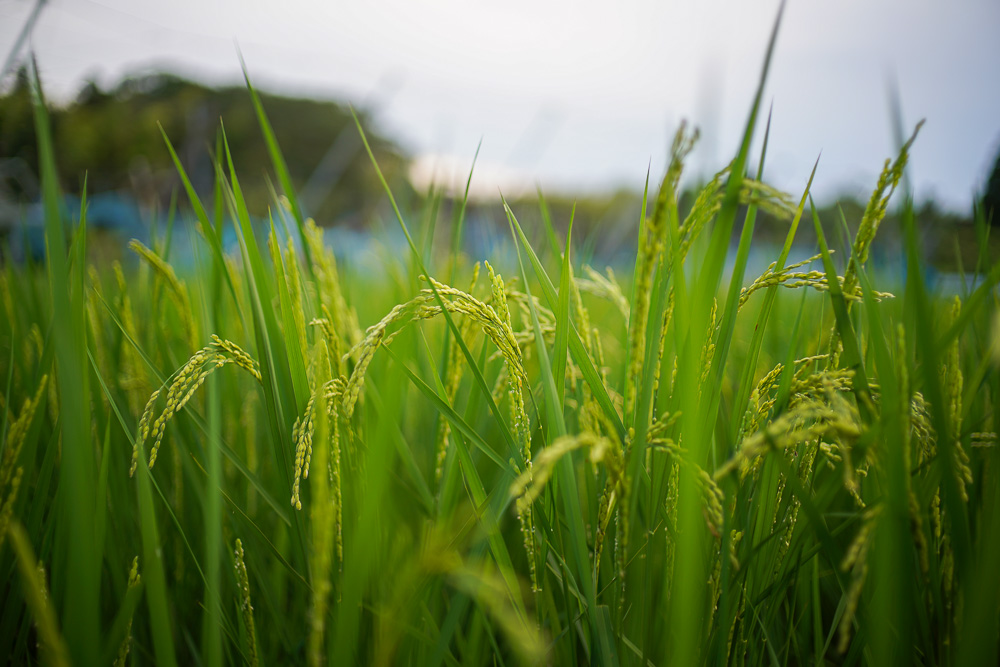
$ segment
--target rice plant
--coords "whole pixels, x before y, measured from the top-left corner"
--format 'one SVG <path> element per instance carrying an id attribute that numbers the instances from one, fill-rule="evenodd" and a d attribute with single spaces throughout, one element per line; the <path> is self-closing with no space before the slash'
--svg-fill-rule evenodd
<path id="1" fill-rule="evenodd" d="M 808 191 L 784 194 L 763 181 L 769 123 L 752 176 L 750 146 L 758 127 L 771 45 L 738 152 L 682 210 L 679 184 L 698 132 L 680 127 L 662 180 L 646 186 L 631 277 L 578 260 L 570 218 L 563 238 L 543 208 L 539 230 L 520 223 L 526 214 L 502 203 L 515 257 L 469 257 L 461 251 L 465 200 L 455 202 L 447 249 L 431 244 L 438 215 L 405 215 L 372 155 L 371 163 L 411 252 L 370 274 L 340 265 L 316 223 L 303 215 L 276 138 L 248 77 L 247 86 L 280 188 L 267 230 L 256 228 L 244 200 L 239 171 L 220 127 L 213 192 L 202 200 L 164 134 L 197 222 L 193 267 L 172 266 L 170 234 L 132 245 L 133 268 L 86 266 L 86 200 L 71 222 L 61 213 L 45 104 L 35 80 L 35 108 L 48 245 L 45 267 L 4 265 L 0 278 L 4 443 L 0 460 L 0 564 L 7 573 L 0 619 L 0 647 L 13 663 L 80 664 L 713 664 L 997 664 L 1000 596 L 1000 484 L 997 479 L 998 264 L 984 256 L 971 285 L 954 296 L 929 290 L 904 177 L 919 125 L 882 171 L 861 221 L 819 219 Z M 869 247 L 892 204 L 900 209 L 905 279 L 868 265 Z M 757 278 L 746 273 L 759 209 L 787 221 L 787 238 L 772 264 Z M 800 225 L 813 227 L 816 251 L 795 242 Z M 225 252 L 224 226 L 236 230 L 238 253 Z M 829 242 L 854 226 L 858 232 L 835 253 Z"/>

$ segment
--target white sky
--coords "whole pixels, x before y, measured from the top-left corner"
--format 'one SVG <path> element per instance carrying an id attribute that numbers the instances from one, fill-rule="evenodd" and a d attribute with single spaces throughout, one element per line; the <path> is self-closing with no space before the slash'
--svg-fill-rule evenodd
<path id="1" fill-rule="evenodd" d="M 375 98 L 378 126 L 427 164 L 467 167 L 481 137 L 478 187 L 488 190 L 526 180 L 550 189 L 640 187 L 651 162 L 654 178 L 663 168 L 668 141 L 681 119 L 688 118 L 704 130 L 693 164 L 703 173 L 721 167 L 735 152 L 759 73 L 777 1 L 583 2 L 416 0 L 365 2 L 242 0 L 48 0 L 31 41 L 49 95 L 67 100 L 88 76 L 111 86 L 125 73 L 165 68 L 210 83 L 240 81 L 237 40 L 256 85 L 277 92 L 348 100 L 360 105 Z M 949 209 L 967 210 L 974 191 L 982 185 L 1000 143 L 1000 1 L 960 0 L 948 4 L 926 0 L 790 0 L 782 24 L 765 100 L 775 104 L 766 180 L 798 194 L 818 154 L 823 151 L 815 189 L 820 198 L 846 192 L 865 199 L 893 145 L 888 99 L 889 81 L 897 81 L 906 126 L 928 119 L 913 151 L 911 175 L 918 200 L 932 196 Z M 0 0 L 0 56 L 5 56 L 35 1 Z"/>

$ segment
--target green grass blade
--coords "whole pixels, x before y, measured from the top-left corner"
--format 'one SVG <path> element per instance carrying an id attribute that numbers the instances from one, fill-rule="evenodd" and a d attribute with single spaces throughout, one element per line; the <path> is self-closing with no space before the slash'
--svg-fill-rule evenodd
<path id="1" fill-rule="evenodd" d="M 959 493 L 953 443 L 949 437 L 939 435 L 950 433 L 947 411 L 944 401 L 939 374 L 941 366 L 938 346 L 942 339 L 935 336 L 930 301 L 926 291 L 924 275 L 921 263 L 911 201 L 906 200 L 901 217 L 908 270 L 906 298 L 912 300 L 916 321 L 916 344 L 920 360 L 920 386 L 930 404 L 932 421 L 937 437 L 938 454 L 936 463 L 940 471 L 942 505 L 949 517 L 956 572 L 963 572 L 971 562 L 972 539 L 967 512 Z"/>
<path id="2" fill-rule="evenodd" d="M 571 326 L 568 332 L 569 337 L 568 344 L 570 352 L 574 361 L 580 369 L 595 398 L 609 420 L 615 426 L 621 440 L 624 441 L 626 431 L 621 417 L 615 409 L 602 379 L 584 346 L 578 332 Z M 542 291 L 546 306 L 553 309 L 557 308 L 558 300 L 556 290 L 523 232 L 515 216 L 508 205 L 504 202 L 505 211 L 520 240 L 520 248 L 523 249 L 529 260 Z"/>
<path id="3" fill-rule="evenodd" d="M 733 404 L 732 418 L 730 426 L 730 440 L 734 442 L 751 394 L 760 353 L 763 344 L 765 331 L 777 294 L 778 286 L 772 286 L 766 291 L 763 304 L 759 314 L 737 387 L 736 398 Z M 789 229 L 782 250 L 776 263 L 776 271 L 784 268 L 808 199 L 819 162 L 817 158 Z"/>
<path id="4" fill-rule="evenodd" d="M 614 641 L 610 640 L 610 616 L 599 614 L 592 567 L 587 546 L 583 516 L 581 509 L 575 471 L 571 455 L 562 457 L 558 463 L 558 488 L 568 529 L 569 551 L 569 563 L 586 601 L 586 615 L 591 628 L 592 650 L 597 651 L 596 662 L 603 665 L 617 665 L 617 656 L 614 650 Z M 557 382 L 553 376 L 536 308 L 530 291 L 527 273 L 521 255 L 521 247 L 513 228 L 512 214 L 508 214 L 516 249 L 529 307 L 542 374 L 542 382 L 549 423 L 549 443 L 567 432 Z M 569 261 L 569 238 L 568 234 L 566 252 L 563 259 L 563 274 L 561 283 L 560 309 L 566 308 L 560 315 L 568 332 Z M 566 350 L 562 348 L 564 359 Z"/>
<path id="5" fill-rule="evenodd" d="M 857 337 L 852 322 L 848 313 L 847 306 L 819 218 L 810 197 L 810 204 L 815 229 L 821 253 L 836 321 L 836 326 L 843 344 L 843 365 L 854 371 L 853 386 L 862 418 L 871 424 L 874 418 L 872 413 L 873 407 L 870 388 Z"/>
<path id="6" fill-rule="evenodd" d="M 720 325 L 714 354 L 707 382 L 711 404 L 708 411 L 706 428 L 710 429 L 714 423 L 721 398 L 721 391 L 717 391 L 727 360 L 735 329 L 740 293 L 742 288 L 749 256 L 750 246 L 755 227 L 757 207 L 752 204 L 747 209 L 740 238 Z M 758 182 L 762 181 L 764 167 L 770 133 L 772 115 L 769 110 L 756 178 Z"/>
<path id="7" fill-rule="evenodd" d="M 514 440 L 505 419 L 493 399 L 491 389 L 486 383 L 481 371 L 463 339 L 453 319 L 436 287 L 433 283 L 429 283 L 451 333 L 467 361 L 479 388 L 486 400 L 508 447 L 511 457 L 520 464 L 524 464 L 523 455 Z M 391 191 L 379 167 L 357 116 L 352 110 L 352 115 L 371 162 L 391 204 L 397 220 L 406 238 L 414 258 L 425 275 L 430 276 Z"/>
<path id="8" fill-rule="evenodd" d="M 67 559 L 67 588 L 62 604 L 62 620 L 70 653 L 81 663 L 92 663 L 98 659 L 100 628 L 100 564 L 97 560 L 94 542 L 94 507 L 96 470 L 94 464 L 85 351 L 87 337 L 82 290 L 72 290 L 58 186 L 58 178 L 48 116 L 36 72 L 32 72 L 32 95 L 41 179 L 42 199 L 45 223 L 46 253 L 52 312 L 60 315 L 61 324 L 53 330 L 62 433 L 62 457 L 58 495 L 63 528 L 56 536 Z"/>
<path id="9" fill-rule="evenodd" d="M 452 264 L 449 273 L 449 282 L 454 282 L 454 268 L 461 251 L 463 238 L 464 226 L 470 187 L 475 167 L 482 144 L 482 140 L 480 140 L 475 152 L 466 181 L 463 197 L 460 206 L 454 211 L 452 222 L 451 250 Z"/>
<path id="10" fill-rule="evenodd" d="M 536 189 L 538 198 L 540 214 L 546 234 L 546 238 L 549 244 L 549 249 L 553 257 L 559 258 L 561 254 L 558 236 L 555 231 L 550 212 L 540 187 Z"/>
<path id="11" fill-rule="evenodd" d="M 684 310 L 678 308 L 676 318 L 682 325 L 677 328 L 679 359 L 677 376 L 681 386 L 691 388 L 681 396 L 681 435 L 691 461 L 700 466 L 705 466 L 710 449 L 711 431 L 706 425 L 709 401 L 699 401 L 700 373 L 701 339 L 708 328 L 710 310 L 720 284 L 743 183 L 743 175 L 784 8 L 783 2 L 775 20 L 756 93 L 743 134 L 741 145 L 731 168 L 721 207 L 716 217 L 708 249 Z M 675 640 L 670 648 L 670 659 L 677 664 L 694 664 L 704 659 L 699 639 L 708 609 L 708 600 L 702 583 L 706 575 L 706 566 L 702 557 L 707 531 L 701 515 L 697 481 L 690 466 L 683 466 L 679 476 L 677 519 L 678 532 L 686 537 L 678 544 L 673 573 L 674 578 L 669 616 L 676 627 Z"/>
<path id="12" fill-rule="evenodd" d="M 570 260 L 571 238 L 575 210 L 574 206 L 566 236 L 566 247 L 563 256 L 560 283 L 558 308 L 556 312 L 556 333 L 553 351 L 553 363 L 552 370 L 555 383 L 556 399 L 561 413 L 564 402 L 566 369 L 568 350 L 568 333 L 571 325 L 569 306 L 572 278 L 572 266 Z"/>
<path id="13" fill-rule="evenodd" d="M 296 415 L 304 411 L 306 401 L 310 393 L 306 373 L 304 356 L 308 350 L 303 350 L 297 335 L 294 310 L 289 282 L 286 278 L 286 272 L 279 242 L 272 219 L 270 230 L 270 236 L 272 263 L 277 282 L 276 289 L 278 293 L 282 327 L 283 331 L 284 354 L 288 364 L 292 387 L 296 398 Z"/>
<path id="14" fill-rule="evenodd" d="M 222 194 L 223 177 L 220 170 L 216 169 L 217 178 L 215 182 L 216 196 L 216 225 L 211 222 L 173 146 L 163 128 L 159 126 L 160 132 L 186 192 L 197 219 L 209 244 L 218 272 L 225 280 L 234 305 L 238 311 L 244 330 L 248 329 L 245 317 L 232 280 L 226 268 L 224 254 L 222 246 L 222 208 L 224 201 Z M 219 144 L 222 141 L 220 132 Z"/>
<path id="15" fill-rule="evenodd" d="M 297 198 L 295 189 L 292 183 L 286 162 L 278 144 L 271 125 L 267 117 L 258 93 L 251 83 L 245 62 L 240 53 L 240 62 L 244 77 L 273 166 L 285 195 L 289 201 L 293 216 L 297 224 L 304 256 L 308 267 L 312 272 L 312 259 L 306 238 L 305 229 L 305 219 Z"/>
<path id="16" fill-rule="evenodd" d="M 291 386 L 287 357 L 280 353 L 278 346 L 284 338 L 275 318 L 271 305 L 273 301 L 273 291 L 256 239 L 225 135 L 223 130 L 223 139 L 229 170 L 231 186 L 227 200 L 231 207 L 231 213 L 237 222 L 236 228 L 244 260 L 249 294 L 254 311 L 254 321 L 265 391 L 276 419 L 275 430 L 282 434 L 275 439 L 281 447 L 276 450 L 277 462 L 290 487 L 291 476 L 287 468 L 291 455 L 287 439 L 300 402 L 304 407 L 305 397 L 296 397 Z"/>
<path id="17" fill-rule="evenodd" d="M 55 612 L 51 601 L 46 594 L 45 583 L 37 566 L 39 562 L 35 555 L 29 539 L 20 523 L 13 519 L 7 528 L 16 556 L 17 565 L 20 572 L 28 605 L 33 614 L 40 639 L 40 651 L 52 665 L 68 667 L 71 663 L 70 650 L 60 634 Z"/>
<path id="18" fill-rule="evenodd" d="M 483 439 L 447 402 L 442 396 L 417 376 L 396 354 L 389 346 L 382 348 L 393 358 L 418 390 L 434 403 L 435 407 L 440 413 L 445 418 L 489 459 L 495 463 L 501 470 L 510 470 L 509 463 L 505 462 Z"/>

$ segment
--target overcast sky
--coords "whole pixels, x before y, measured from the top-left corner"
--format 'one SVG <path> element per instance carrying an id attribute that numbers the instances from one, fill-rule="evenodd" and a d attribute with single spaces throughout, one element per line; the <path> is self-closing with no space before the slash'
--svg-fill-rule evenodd
<path id="1" fill-rule="evenodd" d="M 482 137 L 477 186 L 486 190 L 538 181 L 546 189 L 641 187 L 649 163 L 655 175 L 663 169 L 668 141 L 682 118 L 701 126 L 703 140 L 693 159 L 696 171 L 716 170 L 735 154 L 777 8 L 776 1 L 588 2 L 405 0 L 342 3 L 325 0 L 156 0 L 48 0 L 29 43 L 37 55 L 44 86 L 54 99 L 69 99 L 88 77 L 112 86 L 123 74 L 165 69 L 214 84 L 240 80 L 237 41 L 256 84 L 274 92 L 340 99 L 373 106 L 379 126 L 427 165 L 466 169 Z M 775 105 L 766 180 L 798 194 L 822 150 L 815 191 L 823 198 L 842 192 L 866 198 L 885 159 L 894 152 L 887 90 L 898 86 L 905 125 L 928 120 L 913 150 L 911 175 L 918 200 L 933 197 L 948 209 L 966 211 L 1000 146 L 1000 1 L 962 0 L 946 4 L 929 0 L 791 0 L 786 9 L 764 102 Z M 0 0 L 0 55 L 6 57 L 35 0 Z"/>

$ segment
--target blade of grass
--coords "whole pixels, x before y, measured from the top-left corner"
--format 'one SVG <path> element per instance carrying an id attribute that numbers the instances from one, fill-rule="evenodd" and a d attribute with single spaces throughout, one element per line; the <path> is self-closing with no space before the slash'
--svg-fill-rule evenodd
<path id="1" fill-rule="evenodd" d="M 455 211 L 452 221 L 451 254 L 452 264 L 449 270 L 449 283 L 454 283 L 454 267 L 461 252 L 464 228 L 465 218 L 471 182 L 480 150 L 482 145 L 482 139 L 479 140 L 466 181 L 465 187 L 461 204 Z"/>
<path id="2" fill-rule="evenodd" d="M 509 463 L 505 462 L 483 439 L 447 402 L 442 396 L 417 376 L 389 346 L 382 346 L 388 355 L 393 358 L 418 390 L 434 403 L 436 409 L 460 432 L 502 470 L 510 470 Z"/>
<path id="3" fill-rule="evenodd" d="M 271 433 L 274 445 L 272 450 L 283 485 L 284 495 L 291 499 L 292 477 L 289 467 L 294 449 L 290 441 L 293 421 L 298 414 L 298 405 L 304 405 L 306 398 L 296 396 L 291 381 L 287 357 L 279 353 L 283 335 L 278 325 L 271 305 L 273 301 L 271 285 L 263 263 L 224 129 L 221 136 L 229 171 L 230 184 L 224 184 L 227 205 L 234 220 L 243 258 L 247 285 L 254 315 L 254 327 Z M 307 562 L 302 518 L 295 512 L 292 523 L 296 541 L 303 562 Z M 221 170 L 221 163 L 216 167 Z"/>
<path id="4" fill-rule="evenodd" d="M 278 293 L 283 335 L 285 357 L 287 359 L 292 386 L 296 399 L 296 414 L 300 414 L 304 411 L 306 402 L 310 393 L 306 373 L 304 355 L 307 351 L 302 349 L 297 336 L 293 303 L 278 239 L 272 219 L 270 229 L 270 242 L 273 243 L 272 262 L 277 282 L 276 289 Z M 294 266 L 287 269 L 293 270 Z"/>
<path id="5" fill-rule="evenodd" d="M 479 388 L 485 398 L 508 447 L 511 457 L 523 467 L 524 462 L 522 454 L 515 442 L 504 417 L 493 399 L 491 389 L 486 383 L 482 374 L 443 301 L 441 296 L 433 282 L 428 282 L 433 292 L 451 333 L 467 361 Z M 352 116 L 374 169 L 390 202 L 396 218 L 407 240 L 413 257 L 426 277 L 431 277 L 405 222 L 387 182 L 378 165 L 359 120 L 352 108 Z"/>
<path id="6" fill-rule="evenodd" d="M 70 650 L 60 634 L 55 612 L 51 601 L 46 594 L 46 588 L 43 576 L 37 566 L 39 562 L 35 555 L 29 539 L 20 523 L 16 519 L 11 521 L 7 528 L 16 556 L 17 565 L 22 577 L 23 586 L 29 607 L 32 611 L 41 641 L 40 651 L 50 663 L 61 667 L 70 665 Z"/>
<path id="7" fill-rule="evenodd" d="M 72 293 L 64 226 L 61 212 L 55 156 L 48 116 L 37 73 L 33 67 L 31 79 L 31 92 L 37 138 L 45 228 L 46 255 L 52 310 L 63 322 L 53 330 L 62 433 L 62 457 L 58 491 L 62 528 L 57 537 L 67 558 L 66 587 L 62 618 L 70 653 L 81 663 L 94 663 L 98 657 L 97 639 L 100 634 L 100 564 L 97 560 L 94 542 L 94 519 L 95 477 L 87 380 L 85 347 L 87 338 L 82 292 Z"/>
<path id="8" fill-rule="evenodd" d="M 222 213 L 224 202 L 222 188 L 224 181 L 221 171 L 218 167 L 221 156 L 217 150 L 215 192 L 216 192 L 215 225 L 210 221 L 198 195 L 193 186 L 173 146 L 162 127 L 158 125 L 163 139 L 186 192 L 197 219 L 207 240 L 217 267 L 218 274 L 225 279 L 230 295 L 239 315 L 244 330 L 249 330 L 243 310 L 230 275 L 226 268 L 224 252 L 222 245 Z M 222 135 L 220 131 L 218 142 L 221 150 Z"/>
<path id="9" fill-rule="evenodd" d="M 694 470 L 705 465 L 710 448 L 711 430 L 705 427 L 710 401 L 700 401 L 700 392 L 693 389 L 700 386 L 702 339 L 708 327 L 710 310 L 719 288 L 743 185 L 743 175 L 784 8 L 784 1 L 779 7 L 768 45 L 757 90 L 744 131 L 740 148 L 731 168 L 720 210 L 716 217 L 705 258 L 692 288 L 685 309 L 677 309 L 678 382 L 687 389 L 681 396 L 681 435 L 693 466 L 680 466 L 676 530 L 685 538 L 678 543 L 674 566 L 674 581 L 671 595 L 670 618 L 677 630 L 668 655 L 675 664 L 694 664 L 705 659 L 701 654 L 701 639 L 708 607 L 707 595 L 702 583 L 705 579 L 706 567 L 702 554 L 705 548 L 706 526 L 701 516 L 698 485 Z M 634 449 L 631 456 L 639 457 Z"/>
<path id="10" fill-rule="evenodd" d="M 542 191 L 540 187 L 536 187 L 541 218 L 543 223 L 549 245 L 549 249 L 553 257 L 558 259 L 561 254 L 559 241 L 553 225 L 550 213 Z M 574 205 L 574 214 L 575 212 L 575 203 Z"/>
<path id="11" fill-rule="evenodd" d="M 738 385 L 730 427 L 730 441 L 735 442 L 751 392 L 766 328 L 777 294 L 778 286 L 772 286 L 766 291 L 763 304 L 759 313 Z M 783 270 L 789 254 L 810 193 L 812 184 L 818 167 L 819 158 L 817 158 L 785 239 L 783 247 L 775 266 L 775 270 Z"/>
<path id="12" fill-rule="evenodd" d="M 570 326 L 568 331 L 569 335 L 568 346 L 573 359 L 608 419 L 615 427 L 621 440 L 625 440 L 626 431 L 621 417 L 614 407 L 607 390 L 575 327 Z M 529 260 L 542 291 L 545 303 L 551 309 L 557 308 L 558 298 L 556 291 L 511 209 L 504 200 L 504 206 L 509 223 L 513 225 L 520 240 L 520 248 L 523 249 Z"/>
<path id="13" fill-rule="evenodd" d="M 312 274 L 313 263 L 306 237 L 305 228 L 305 220 L 283 155 L 278 144 L 271 125 L 265 112 L 260 98 L 256 90 L 251 84 L 246 64 L 241 53 L 239 53 L 240 62 L 245 81 L 274 168 L 284 193 L 290 204 L 293 216 L 298 227 L 300 240 L 307 266 Z"/>
<path id="14" fill-rule="evenodd" d="M 854 371 L 852 383 L 860 414 L 865 422 L 870 423 L 874 422 L 873 405 L 869 384 L 857 337 L 848 312 L 846 303 L 817 211 L 810 196 L 810 207 L 828 284 L 828 289 L 836 320 L 836 326 L 843 345 L 843 365 Z"/>
<path id="15" fill-rule="evenodd" d="M 942 505 L 948 515 L 956 572 L 964 572 L 971 561 L 972 541 L 967 513 L 959 493 L 955 465 L 954 444 L 949 437 L 942 435 L 950 433 L 947 410 L 945 406 L 939 375 L 941 366 L 939 352 L 942 339 L 935 336 L 930 301 L 927 294 L 916 234 L 912 201 L 905 200 L 901 218 L 907 262 L 907 282 L 906 299 L 911 301 L 916 320 L 916 346 L 919 353 L 920 365 L 919 386 L 930 403 L 932 424 L 937 435 L 938 454 L 936 461 L 940 471 Z"/>
<path id="16" fill-rule="evenodd" d="M 599 614 L 596 598 L 596 594 L 576 479 L 576 474 L 570 455 L 560 458 L 558 465 L 558 487 L 568 528 L 570 567 L 580 585 L 587 604 L 586 615 L 592 634 L 591 650 L 595 652 L 598 665 L 617 665 L 618 660 L 609 616 Z M 510 223 L 531 318 L 542 377 L 542 384 L 549 424 L 549 444 L 557 438 L 566 434 L 562 403 L 557 383 L 553 376 L 538 316 L 521 253 L 521 246 L 514 231 L 512 215 L 508 214 Z M 570 238 L 568 234 L 566 250 L 563 260 L 563 275 L 561 280 L 560 317 L 565 318 L 562 323 L 565 331 L 569 330 L 568 311 L 569 279 L 569 258 Z M 565 346 L 562 350 L 565 359 Z"/>
<path id="17" fill-rule="evenodd" d="M 718 411 L 722 393 L 718 390 L 728 357 L 735 329 L 740 293 L 742 288 L 749 256 L 750 246 L 755 226 L 757 207 L 751 203 L 748 207 L 745 216 L 725 304 L 707 383 L 711 403 L 707 415 L 706 429 L 711 429 Z M 768 114 L 756 178 L 758 182 L 762 181 L 771 125 L 773 106 Z M 716 455 L 717 449 L 713 447 L 712 454 Z"/>
<path id="18" fill-rule="evenodd" d="M 566 368 L 568 353 L 568 332 L 571 324 L 569 307 L 572 278 L 572 266 L 570 260 L 571 239 L 575 208 L 575 204 L 571 215 L 566 237 L 566 247 L 563 256 L 560 283 L 558 308 L 556 312 L 556 332 L 553 353 L 553 362 L 552 371 L 555 382 L 557 404 L 561 413 L 564 404 Z"/>
<path id="19" fill-rule="evenodd" d="M 397 452 L 417 490 L 420 499 L 429 516 L 432 512 L 434 507 L 434 500 L 429 488 L 422 474 L 406 439 L 397 424 L 390 432 L 396 446 Z M 367 390 L 373 399 L 373 404 L 376 410 L 383 419 L 391 420 L 395 417 L 388 412 L 375 385 L 370 385 Z"/>
<path id="20" fill-rule="evenodd" d="M 205 443 L 207 457 L 207 485 L 202 491 L 204 499 L 204 543 L 205 547 L 204 564 L 207 579 L 204 596 L 205 612 L 203 616 L 201 655 L 206 664 L 222 664 L 222 615 L 220 594 L 221 564 L 223 556 L 222 535 L 225 528 L 222 519 L 222 505 L 220 489 L 222 482 L 221 441 L 222 399 L 218 376 L 213 375 L 208 377 L 205 385 L 208 431 Z M 208 339 L 214 331 L 218 330 L 215 314 L 208 299 L 202 298 L 202 339 Z M 213 267 L 204 268 L 198 261 L 202 280 L 198 281 L 200 285 L 209 285 L 208 273 Z"/>

